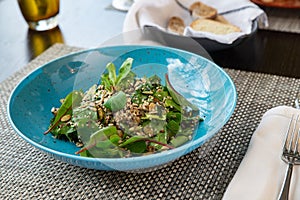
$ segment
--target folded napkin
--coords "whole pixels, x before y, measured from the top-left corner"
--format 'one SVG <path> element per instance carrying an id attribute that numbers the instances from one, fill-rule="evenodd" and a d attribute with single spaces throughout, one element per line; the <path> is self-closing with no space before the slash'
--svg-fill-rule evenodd
<path id="1" fill-rule="evenodd" d="M 152 1 L 146 0 L 139 0 L 131 7 L 125 19 L 123 31 L 128 31 L 144 27 L 145 26 L 153 26 L 167 32 L 167 26 L 169 19 L 173 16 L 177 16 L 181 18 L 185 21 L 186 27 L 184 33 L 185 36 L 191 36 L 201 38 L 208 38 L 226 44 L 230 44 L 238 38 L 251 33 L 253 22 L 253 20 L 257 19 L 266 26 L 268 24 L 266 15 L 263 10 L 248 0 L 230 0 L 222 1 L 202 0 L 200 1 L 217 9 L 219 13 L 226 12 L 234 9 L 238 9 L 238 11 L 229 13 L 222 15 L 231 23 L 239 27 L 243 31 L 238 33 L 233 33 L 225 35 L 218 35 L 206 32 L 195 31 L 188 26 L 193 20 L 189 12 L 183 8 L 174 0 L 156 0 Z M 196 0 L 180 0 L 181 4 L 188 8 Z"/>
<path id="2" fill-rule="evenodd" d="M 250 142 L 248 150 L 237 171 L 229 185 L 223 197 L 223 200 L 256 200 L 277 199 L 281 188 L 287 166 L 288 165 L 281 160 L 282 149 L 286 132 L 288 128 L 288 124 L 293 114 L 300 114 L 300 110 L 285 106 L 280 106 L 267 111 L 262 118 L 262 119 Z M 300 199 L 300 166 L 295 165 L 292 177 L 290 191 L 290 199 Z"/>

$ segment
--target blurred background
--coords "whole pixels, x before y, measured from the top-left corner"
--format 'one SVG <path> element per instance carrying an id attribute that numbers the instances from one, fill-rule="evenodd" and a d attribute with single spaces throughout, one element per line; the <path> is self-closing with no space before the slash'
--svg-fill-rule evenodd
<path id="1" fill-rule="evenodd" d="M 4 74 L 11 74 L 27 64 L 27 63 L 46 49 L 55 43 L 63 43 L 72 46 L 87 48 L 97 47 L 102 43 L 112 37 L 121 33 L 122 32 L 123 20 L 118 20 L 125 18 L 126 12 L 121 12 L 112 8 L 111 4 L 111 0 L 103 0 L 99 1 L 91 0 L 88 1 L 84 0 L 60 0 L 60 10 L 58 18 L 58 27 L 52 30 L 39 32 L 30 30 L 20 11 L 17 0 L 0 0 L 0 67 L 1 71 L 0 76 L 0 82 L 2 82 Z M 11 66 L 13 61 L 14 66 Z"/>
<path id="2" fill-rule="evenodd" d="M 58 18 L 58 26 L 54 29 L 46 31 L 33 31 L 29 29 L 27 24 L 22 15 L 18 4 L 18 0 L 0 0 L 0 82 L 29 63 L 32 59 L 39 55 L 55 43 L 61 43 L 70 46 L 74 46 L 84 48 L 91 48 L 98 47 L 107 41 L 114 42 L 115 38 L 120 38 L 123 29 L 123 25 L 127 12 L 113 8 L 114 0 L 60 0 L 60 6 Z M 269 22 L 272 26 L 276 21 L 280 26 L 274 29 L 270 26 L 268 30 L 260 29 L 248 40 L 233 48 L 208 53 L 219 66 L 223 67 L 288 76 L 300 77 L 300 68 L 295 66 L 300 61 L 300 57 L 293 53 L 285 53 L 288 52 L 300 52 L 300 40 L 299 33 L 282 31 L 288 25 L 283 20 L 290 20 L 293 30 L 300 30 L 300 13 L 298 9 L 272 8 L 262 6 L 269 18 Z M 282 30 L 276 31 L 277 28 Z"/>

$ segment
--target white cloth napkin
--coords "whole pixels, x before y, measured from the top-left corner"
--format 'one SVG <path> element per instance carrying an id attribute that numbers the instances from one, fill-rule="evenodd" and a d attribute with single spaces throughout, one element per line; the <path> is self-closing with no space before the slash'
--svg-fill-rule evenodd
<path id="1" fill-rule="evenodd" d="M 279 194 L 284 177 L 287 165 L 281 160 L 281 156 L 284 139 L 288 126 L 290 120 L 293 114 L 300 114 L 300 110 L 290 107 L 284 106 L 280 106 L 269 110 L 264 115 L 250 142 L 248 150 L 237 171 L 229 185 L 223 197 L 223 200 L 273 200 L 277 199 Z M 295 165 L 292 177 L 290 191 L 290 199 L 295 200 L 300 199 L 300 166 Z"/>
<path id="2" fill-rule="evenodd" d="M 167 32 L 167 28 L 168 20 L 173 16 L 181 17 L 185 21 L 186 27 L 184 33 L 185 36 L 191 36 L 201 38 L 208 38 L 226 44 L 230 44 L 238 38 L 251 33 L 253 20 L 257 18 L 261 22 L 266 26 L 268 25 L 267 17 L 263 10 L 248 0 L 228 0 L 224 1 L 202 0 L 200 1 L 217 9 L 219 13 L 248 6 L 251 6 L 236 12 L 223 15 L 229 22 L 239 27 L 243 31 L 238 33 L 233 33 L 225 35 L 218 35 L 206 32 L 195 31 L 188 26 L 193 20 L 189 12 L 177 4 L 175 0 L 139 0 L 132 6 L 127 14 L 124 22 L 123 31 L 129 31 L 147 26 L 153 26 Z M 187 7 L 196 0 L 180 0 L 181 3 Z"/>

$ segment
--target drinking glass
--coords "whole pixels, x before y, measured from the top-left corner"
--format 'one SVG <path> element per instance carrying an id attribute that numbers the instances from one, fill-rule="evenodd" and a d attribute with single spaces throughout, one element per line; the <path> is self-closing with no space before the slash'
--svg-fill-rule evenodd
<path id="1" fill-rule="evenodd" d="M 28 41 L 28 52 L 31 52 L 31 58 L 34 58 L 42 53 L 48 48 L 54 44 L 59 43 L 64 43 L 64 38 L 59 26 L 47 31 L 36 31 L 29 29 L 27 33 Z"/>
<path id="2" fill-rule="evenodd" d="M 18 0 L 18 4 L 24 18 L 28 24 L 30 29 L 38 31 L 43 31 L 55 28 L 58 24 L 57 15 L 58 17 L 59 9 L 59 0 Z"/>

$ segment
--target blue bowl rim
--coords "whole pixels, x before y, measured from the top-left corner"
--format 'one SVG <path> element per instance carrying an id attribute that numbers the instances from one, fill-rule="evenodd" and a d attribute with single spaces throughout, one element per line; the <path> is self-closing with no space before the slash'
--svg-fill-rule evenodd
<path id="1" fill-rule="evenodd" d="M 223 69 L 213 62 L 201 56 L 184 50 L 168 47 L 162 46 L 140 45 L 118 45 L 116 46 L 109 46 L 93 48 L 80 51 L 64 55 L 57 58 L 53 59 L 46 63 L 38 67 L 30 72 L 22 79 L 19 82 L 12 91 L 9 97 L 7 107 L 7 111 L 8 119 L 11 125 L 18 135 L 30 144 L 37 148 L 54 155 L 87 162 L 107 162 L 111 163 L 115 162 L 115 164 L 119 162 L 124 162 L 136 161 L 143 162 L 144 160 L 160 158 L 160 157 L 178 153 L 185 151 L 190 148 L 198 144 L 200 145 L 209 139 L 217 133 L 228 121 L 232 115 L 236 106 L 237 98 L 237 94 L 235 86 L 231 78 Z M 198 140 L 191 141 L 179 147 L 170 150 L 164 151 L 157 153 L 143 156 L 124 158 L 95 158 L 85 157 L 79 156 L 75 154 L 73 155 L 66 153 L 58 151 L 52 149 L 35 142 L 29 138 L 24 135 L 15 125 L 11 117 L 10 113 L 12 101 L 16 91 L 25 80 L 26 79 L 36 73 L 43 68 L 50 64 L 62 59 L 94 51 L 101 49 L 108 49 L 121 48 L 121 47 L 125 49 L 126 47 L 130 48 L 135 48 L 134 50 L 138 49 L 136 48 L 145 49 L 149 48 L 156 49 L 160 49 L 168 51 L 173 51 L 187 54 L 198 57 L 207 61 L 223 73 L 223 74 L 229 81 L 232 87 L 233 91 L 233 101 L 231 105 L 231 109 L 227 116 L 221 125 L 217 127 L 215 131 L 211 135 L 206 135 L 197 139 Z M 187 153 L 185 153 L 179 155 L 181 156 Z"/>

